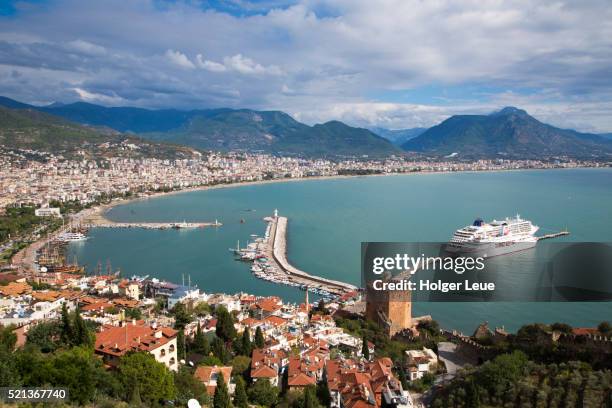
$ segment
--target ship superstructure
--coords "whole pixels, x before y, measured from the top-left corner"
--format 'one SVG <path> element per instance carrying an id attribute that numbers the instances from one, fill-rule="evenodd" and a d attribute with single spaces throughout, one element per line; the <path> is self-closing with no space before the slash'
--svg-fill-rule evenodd
<path id="1" fill-rule="evenodd" d="M 474 221 L 472 225 L 466 226 L 457 230 L 451 239 L 445 247 L 446 251 L 453 253 L 472 253 L 476 252 L 480 255 L 485 256 L 493 256 L 505 254 L 531 248 L 535 246 L 538 240 L 535 235 L 539 228 L 530 221 L 523 219 L 518 215 L 513 218 L 507 218 L 503 220 L 494 220 L 490 222 L 486 222 L 479 218 Z"/>

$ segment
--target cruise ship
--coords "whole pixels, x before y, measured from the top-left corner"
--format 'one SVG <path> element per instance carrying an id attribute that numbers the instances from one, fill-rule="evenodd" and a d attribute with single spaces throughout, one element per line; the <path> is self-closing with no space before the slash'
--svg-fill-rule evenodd
<path id="1" fill-rule="evenodd" d="M 536 245 L 538 239 L 535 235 L 540 227 L 533 225 L 531 221 L 522 219 L 518 214 L 516 217 L 503 220 L 494 220 L 490 222 L 485 222 L 479 218 L 474 221 L 472 225 L 467 226 L 457 230 L 454 234 L 450 241 L 446 244 L 444 249 L 451 254 L 488 257 L 507 254 L 532 248 Z"/>

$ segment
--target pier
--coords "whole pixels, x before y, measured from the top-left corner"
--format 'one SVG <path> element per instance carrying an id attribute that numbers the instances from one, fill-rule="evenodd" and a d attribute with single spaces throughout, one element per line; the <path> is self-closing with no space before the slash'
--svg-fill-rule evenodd
<path id="1" fill-rule="evenodd" d="M 570 234 L 569 231 L 559 231 L 561 232 L 552 233 L 537 237 L 538 242 L 539 241 L 542 240 L 555 238 L 563 236 L 566 236 Z"/>
<path id="2" fill-rule="evenodd" d="M 272 260 L 277 268 L 287 274 L 287 278 L 299 284 L 308 286 L 310 288 L 318 288 L 326 290 L 327 292 L 339 295 L 348 292 L 358 290 L 358 287 L 347 283 L 333 280 L 313 275 L 303 271 L 290 264 L 286 255 L 286 235 L 288 220 L 286 217 L 275 216 L 271 218 L 270 238 L 267 241 L 266 250 L 268 259 Z"/>
<path id="3" fill-rule="evenodd" d="M 114 222 L 106 221 L 104 222 L 98 222 L 86 225 L 89 229 L 90 227 L 103 228 L 130 228 L 153 229 L 192 229 L 210 227 L 218 227 L 223 225 L 217 221 L 213 222 L 200 222 L 196 223 L 192 222 L 157 223 L 143 222 L 132 223 L 122 222 Z"/>

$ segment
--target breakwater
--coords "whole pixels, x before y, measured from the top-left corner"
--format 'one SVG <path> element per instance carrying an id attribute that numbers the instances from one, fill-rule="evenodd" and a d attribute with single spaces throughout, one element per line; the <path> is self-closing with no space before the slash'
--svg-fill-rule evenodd
<path id="1" fill-rule="evenodd" d="M 345 293 L 359 290 L 356 286 L 343 282 L 309 274 L 290 264 L 287 258 L 287 230 L 288 218 L 279 216 L 275 210 L 274 216 L 263 218 L 268 223 L 264 237 L 258 237 L 244 249 L 230 249 L 243 260 L 253 262 L 251 269 L 255 276 L 261 279 L 280 284 L 299 287 L 303 290 L 308 290 L 326 297 L 340 296 Z"/>
<path id="2" fill-rule="evenodd" d="M 223 225 L 217 221 L 213 222 L 190 222 L 168 223 L 150 223 L 140 222 L 136 223 L 118 222 L 111 222 L 107 221 L 105 222 L 100 222 L 86 225 L 87 227 L 108 228 L 132 228 L 155 229 L 189 229 L 211 227 L 218 227 Z"/>
<path id="3" fill-rule="evenodd" d="M 286 244 L 287 240 L 286 236 L 288 220 L 286 217 L 277 216 L 272 218 L 271 225 L 271 230 L 272 236 L 270 249 L 271 257 L 276 263 L 281 270 L 282 270 L 294 280 L 300 283 L 308 285 L 311 288 L 322 288 L 332 293 L 353 291 L 358 289 L 356 286 L 343 282 L 312 275 L 297 268 L 289 263 L 287 256 Z"/>

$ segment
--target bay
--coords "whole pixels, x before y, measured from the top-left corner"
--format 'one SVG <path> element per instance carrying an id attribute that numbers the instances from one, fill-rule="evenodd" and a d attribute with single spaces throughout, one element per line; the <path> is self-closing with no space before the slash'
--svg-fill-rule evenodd
<path id="1" fill-rule="evenodd" d="M 262 219 L 277 208 L 280 214 L 289 217 L 288 240 L 288 258 L 300 269 L 323 276 L 358 284 L 360 280 L 360 245 L 362 241 L 434 242 L 448 240 L 454 231 L 480 217 L 487 220 L 520 214 L 541 227 L 541 234 L 568 228 L 571 234 L 566 240 L 612 242 L 612 169 L 566 169 L 497 172 L 418 174 L 310 180 L 239 186 L 182 193 L 131 202 L 111 209 L 107 216 L 114 221 L 134 222 L 221 221 L 222 227 L 187 230 L 91 229 L 89 241 L 71 244 L 70 251 L 91 273 L 111 263 L 113 269 L 120 268 L 124 276 L 147 275 L 179 282 L 185 278 L 206 292 L 245 292 L 260 295 L 278 295 L 289 301 L 302 301 L 304 293 L 296 289 L 256 279 L 250 274 L 249 265 L 234 260 L 227 248 L 234 247 L 239 239 L 243 246 L 252 234 L 262 235 L 266 226 Z M 612 320 L 612 303 L 414 303 L 414 315 L 430 314 L 446 328 L 470 332 L 482 321 L 514 331 L 524 323 L 563 321 L 578 327 L 592 326 L 603 320 Z"/>

